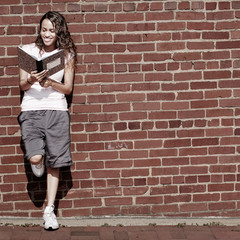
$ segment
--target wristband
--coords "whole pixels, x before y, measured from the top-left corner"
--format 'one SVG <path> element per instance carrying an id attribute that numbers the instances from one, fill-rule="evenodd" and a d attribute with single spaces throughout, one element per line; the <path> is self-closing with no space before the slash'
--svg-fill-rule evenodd
<path id="1" fill-rule="evenodd" d="M 27 83 L 30 83 L 28 84 L 33 85 L 33 83 L 31 83 L 27 78 Z"/>

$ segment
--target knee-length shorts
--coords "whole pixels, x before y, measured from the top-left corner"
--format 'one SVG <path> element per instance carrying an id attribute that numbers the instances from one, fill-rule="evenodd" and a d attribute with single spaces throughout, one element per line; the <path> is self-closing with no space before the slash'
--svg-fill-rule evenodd
<path id="1" fill-rule="evenodd" d="M 71 151 L 70 144 L 71 146 L 70 131 L 70 117 L 68 111 L 44 110 L 38 110 L 36 111 L 24 111 L 20 114 L 18 119 L 21 127 L 22 139 L 24 143 L 25 149 L 25 157 L 28 159 L 36 155 L 42 155 L 45 159 L 45 165 L 54 168 L 58 168 L 66 166 L 70 166 L 72 163 Z"/>

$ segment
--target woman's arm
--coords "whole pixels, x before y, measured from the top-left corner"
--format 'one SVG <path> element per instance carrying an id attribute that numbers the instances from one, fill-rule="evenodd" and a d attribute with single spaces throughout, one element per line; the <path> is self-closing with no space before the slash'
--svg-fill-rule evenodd
<path id="1" fill-rule="evenodd" d="M 53 88 L 57 91 L 67 95 L 71 93 L 73 88 L 74 72 L 74 67 L 75 63 L 74 62 L 74 58 L 72 57 L 65 66 L 64 71 L 64 83 L 60 83 L 53 80 L 49 78 L 45 81 L 44 79 L 44 83 L 40 85 L 42 85 L 42 87 L 47 87 L 51 86 Z"/>
<path id="2" fill-rule="evenodd" d="M 36 82 L 41 82 L 45 77 L 47 73 L 47 70 L 45 70 L 39 73 L 36 71 L 31 72 L 30 76 L 28 78 L 28 73 L 22 69 L 20 67 L 19 72 L 19 76 L 20 81 L 19 82 L 19 86 L 21 90 L 21 91 L 25 91 L 29 89 L 33 83 L 34 84 Z"/>

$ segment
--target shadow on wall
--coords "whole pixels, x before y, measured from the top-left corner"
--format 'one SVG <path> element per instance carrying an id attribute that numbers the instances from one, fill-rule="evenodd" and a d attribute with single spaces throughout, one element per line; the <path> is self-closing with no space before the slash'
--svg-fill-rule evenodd
<path id="1" fill-rule="evenodd" d="M 26 175 L 28 180 L 27 187 L 28 194 L 31 200 L 36 207 L 42 207 L 44 204 L 46 200 L 47 192 L 46 193 L 47 187 L 47 175 L 46 170 L 43 176 L 39 178 L 35 176 L 32 172 L 31 167 L 29 162 L 30 161 L 25 158 L 24 159 L 24 163 Z M 72 188 L 73 184 L 72 181 L 71 168 L 70 166 L 68 167 L 64 167 L 60 168 L 59 175 L 59 183 L 58 190 L 55 203 L 55 210 L 57 213 L 59 203 L 61 199 L 62 199 L 67 195 L 68 191 Z M 23 152 L 24 154 L 25 152 L 24 145 L 22 141 L 22 139 L 20 145 Z"/>

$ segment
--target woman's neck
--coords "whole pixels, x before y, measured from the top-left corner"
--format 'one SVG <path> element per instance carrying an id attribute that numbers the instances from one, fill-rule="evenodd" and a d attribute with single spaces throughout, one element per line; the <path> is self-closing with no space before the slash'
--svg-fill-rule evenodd
<path id="1" fill-rule="evenodd" d="M 43 51 L 46 52 L 51 52 L 55 50 L 56 48 L 52 46 L 47 47 L 49 46 L 43 46 Z"/>

